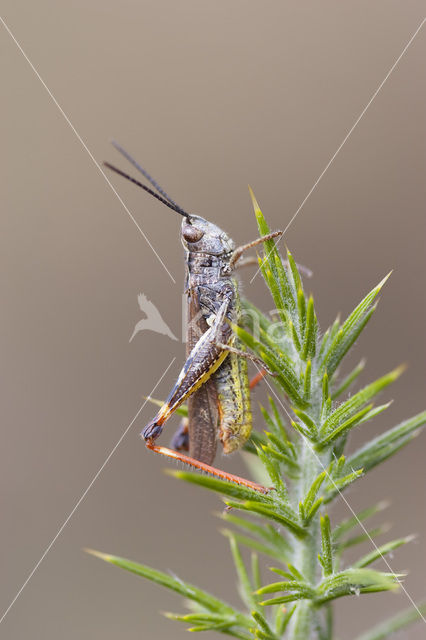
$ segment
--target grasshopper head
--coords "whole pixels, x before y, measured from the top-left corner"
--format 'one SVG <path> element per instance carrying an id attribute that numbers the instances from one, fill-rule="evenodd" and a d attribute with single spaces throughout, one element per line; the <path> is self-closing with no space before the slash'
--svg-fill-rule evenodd
<path id="1" fill-rule="evenodd" d="M 217 256 L 229 253 L 235 249 L 235 245 L 229 236 L 216 225 L 198 216 L 190 215 L 182 221 L 181 237 L 184 248 L 190 252 L 194 252 L 206 253 Z"/>

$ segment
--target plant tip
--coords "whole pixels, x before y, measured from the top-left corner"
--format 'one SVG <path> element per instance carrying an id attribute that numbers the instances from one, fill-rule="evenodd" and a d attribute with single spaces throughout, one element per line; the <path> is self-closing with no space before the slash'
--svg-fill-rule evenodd
<path id="1" fill-rule="evenodd" d="M 252 201 L 253 207 L 255 211 L 256 214 L 260 212 L 260 207 L 257 201 L 253 191 L 250 185 L 248 185 L 249 193 Z"/>
<path id="2" fill-rule="evenodd" d="M 378 290 L 380 290 L 384 285 L 389 278 L 393 272 L 393 268 L 379 283 L 376 288 Z"/>
<path id="3" fill-rule="evenodd" d="M 89 548 L 86 547 L 86 548 L 81 549 L 85 552 L 89 554 L 99 558 L 106 561 L 108 561 L 113 557 L 108 554 Z"/>

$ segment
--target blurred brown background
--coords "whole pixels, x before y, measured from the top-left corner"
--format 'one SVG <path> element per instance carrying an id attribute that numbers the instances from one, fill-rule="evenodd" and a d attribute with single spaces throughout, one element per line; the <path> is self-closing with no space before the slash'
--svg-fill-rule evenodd
<path id="1" fill-rule="evenodd" d="M 197 1 L 95 0 L 21 2 L 2 0 L 3 18 L 98 162 L 106 158 L 128 168 L 107 141 L 114 136 L 150 170 L 181 205 L 222 225 L 238 243 L 257 236 L 246 184 L 251 183 L 272 228 L 285 227 L 423 19 L 424 3 L 387 0 L 372 2 Z M 1 611 L 6 609 L 81 496 L 172 359 L 177 358 L 154 395 L 165 397 L 183 362 L 184 345 L 147 331 L 128 342 L 140 314 L 136 295 L 142 290 L 159 308 L 169 326 L 180 336 L 183 265 L 177 216 L 118 177 L 111 180 L 177 282 L 172 282 L 3 26 L 0 26 L 0 53 L 2 97 L 1 334 Z M 356 434 L 352 446 L 424 408 L 424 298 L 425 96 L 424 71 L 426 32 L 422 29 L 292 224 L 285 239 L 295 256 L 315 272 L 307 287 L 314 292 L 323 329 L 340 310 L 344 315 L 393 267 L 377 313 L 349 359 L 354 363 L 365 354 L 369 355 L 363 383 L 405 360 L 409 370 L 388 395 L 397 400 L 385 415 Z M 217 533 L 219 497 L 181 484 L 162 474 L 168 462 L 146 452 L 137 434 L 155 410 L 146 405 L 2 623 L 2 639 L 187 638 L 185 629 L 159 616 L 159 610 L 182 611 L 180 598 L 83 554 L 85 545 L 122 555 L 175 573 L 237 603 L 226 540 Z M 426 435 L 360 482 L 346 496 L 355 510 L 387 497 L 392 503 L 384 517 L 395 526 L 383 539 L 418 532 L 418 540 L 389 559 L 394 570 L 411 570 L 404 586 L 415 600 L 425 596 L 426 525 L 424 503 Z M 404 593 L 339 601 L 336 633 L 341 640 L 348 640 L 386 614 L 410 605 Z M 249 286 L 250 272 L 244 272 L 245 294 L 267 310 L 272 305 L 259 276 Z M 245 474 L 239 455 L 217 464 Z M 424 638 L 424 626 L 419 625 L 402 635 L 411 639 Z M 331 513 L 334 521 L 349 514 L 342 503 Z M 161 441 L 166 444 L 174 425 Z"/>

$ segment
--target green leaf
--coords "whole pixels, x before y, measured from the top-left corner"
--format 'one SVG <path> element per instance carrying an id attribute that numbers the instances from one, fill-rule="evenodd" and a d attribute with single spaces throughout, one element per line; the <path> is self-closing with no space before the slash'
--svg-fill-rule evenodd
<path id="1" fill-rule="evenodd" d="M 329 417 L 324 423 L 322 427 L 322 433 L 326 436 L 332 433 L 340 426 L 353 416 L 368 402 L 380 392 L 398 378 L 405 369 L 405 366 L 400 366 L 365 387 L 339 406 Z"/>
<path id="2" fill-rule="evenodd" d="M 284 440 L 277 438 L 274 434 L 265 432 L 269 441 L 274 448 L 285 456 L 286 460 L 288 457 L 288 464 L 292 466 L 295 469 L 299 469 L 299 465 L 297 461 L 297 453 L 294 444 L 289 440 Z"/>
<path id="3" fill-rule="evenodd" d="M 186 629 L 193 632 L 211 630 L 219 631 L 233 637 L 239 638 L 242 640 L 251 640 L 253 635 L 248 635 L 251 631 L 252 623 L 251 618 L 238 613 L 234 616 L 222 614 L 206 613 L 204 609 L 197 604 L 189 601 L 186 603 L 196 612 L 189 614 L 176 614 L 168 612 L 163 612 L 167 618 L 197 625 L 198 626 Z"/>
<path id="4" fill-rule="evenodd" d="M 209 611 L 222 613 L 230 615 L 235 615 L 234 609 L 230 606 L 207 592 L 200 589 L 191 584 L 162 572 L 124 558 L 104 553 L 90 549 L 85 549 L 86 552 L 107 562 L 139 576 L 154 582 L 175 592 L 188 599 L 199 603 Z"/>
<path id="5" fill-rule="evenodd" d="M 235 536 L 229 531 L 228 536 L 230 542 L 231 552 L 233 557 L 239 580 L 240 591 L 240 595 L 243 602 L 247 607 L 256 607 L 256 600 L 253 594 L 253 588 L 249 577 L 236 540 Z"/>
<path id="6" fill-rule="evenodd" d="M 309 402 L 311 395 L 312 373 L 312 364 L 311 359 L 308 359 L 304 375 L 304 388 L 303 392 L 305 401 Z"/>
<path id="7" fill-rule="evenodd" d="M 260 265 L 261 271 L 273 297 L 277 310 L 286 312 L 294 310 L 294 299 L 285 269 L 276 247 L 274 240 L 270 240 L 263 243 L 264 251 L 264 257 Z M 250 193 L 254 209 L 260 235 L 263 236 L 270 233 L 269 227 L 265 220 L 258 204 L 251 189 Z"/>
<path id="8" fill-rule="evenodd" d="M 295 579 L 301 582 L 305 582 L 303 575 L 297 570 L 295 566 L 290 563 L 287 563 L 288 571 L 285 571 L 279 568 L 274 567 L 270 567 L 271 571 L 278 574 L 291 580 Z"/>
<path id="9" fill-rule="evenodd" d="M 305 536 L 306 533 L 293 510 L 282 505 L 274 504 L 276 505 L 271 506 L 250 501 L 247 501 L 242 503 L 226 500 L 225 503 L 230 507 L 246 511 L 251 512 L 257 515 L 267 517 L 279 523 L 289 529 L 293 533 L 298 536 Z"/>
<path id="10" fill-rule="evenodd" d="M 327 472 L 323 471 L 315 478 L 307 492 L 304 498 L 301 502 L 299 506 L 300 509 L 303 514 L 303 519 L 306 525 L 308 524 L 312 517 L 312 510 L 315 500 L 320 489 L 322 484 L 326 478 Z M 321 504 L 322 500 L 318 503 Z"/>
<path id="11" fill-rule="evenodd" d="M 235 625 L 238 625 L 238 621 L 233 617 L 226 617 L 214 614 L 205 614 L 201 613 L 181 615 L 167 612 L 164 614 L 167 618 L 188 623 L 196 624 L 196 626 L 188 628 L 188 631 L 193 632 L 197 632 L 209 630 L 220 631 L 226 633 L 231 636 L 239 638 L 243 640 L 250 640 L 251 636 L 247 636 L 244 632 L 231 628 Z"/>
<path id="12" fill-rule="evenodd" d="M 390 272 L 361 302 L 342 325 L 326 352 L 323 358 L 322 367 L 327 370 L 329 376 L 333 374 L 341 360 L 353 344 L 365 326 L 375 309 L 373 302 L 390 275 Z"/>
<path id="13" fill-rule="evenodd" d="M 410 542 L 414 539 L 414 536 L 408 536 L 404 538 L 397 539 L 387 543 L 367 554 L 353 564 L 353 567 L 365 567 L 371 564 L 391 552 L 403 545 Z"/>
<path id="14" fill-rule="evenodd" d="M 305 582 L 298 580 L 288 580 L 269 584 L 263 587 L 256 592 L 259 595 L 263 595 L 271 593 L 275 593 L 281 591 L 289 591 L 297 593 L 304 598 L 309 598 L 313 599 L 316 594 L 315 590 L 309 585 Z M 268 600 L 268 605 L 270 602 Z"/>
<path id="15" fill-rule="evenodd" d="M 381 623 L 363 634 L 357 637 L 357 640 L 384 640 L 391 637 L 396 632 L 416 622 L 421 620 L 425 623 L 426 609 L 426 602 L 423 602 L 408 608 L 386 621 Z"/>
<path id="16" fill-rule="evenodd" d="M 188 417 L 188 408 L 186 404 L 181 404 L 175 411 L 175 413 L 184 417 Z M 159 407 L 162 407 L 164 403 L 165 402 L 151 397 L 152 396 L 143 396 L 146 400 L 155 405 Z"/>
<path id="17" fill-rule="evenodd" d="M 283 441 L 287 444 L 287 441 L 291 445 L 286 427 L 283 419 L 281 413 L 280 413 L 272 396 L 268 395 L 268 399 L 272 412 L 272 421 L 276 428 L 275 432 L 277 437 L 281 437 Z"/>
<path id="18" fill-rule="evenodd" d="M 298 409 L 293 407 L 293 411 L 298 418 L 302 421 L 307 428 L 309 433 L 311 434 L 311 439 L 315 441 L 317 436 L 318 428 L 313 419 L 306 413 Z"/>
<path id="19" fill-rule="evenodd" d="M 290 333 L 295 347 L 298 352 L 300 352 L 302 347 L 301 342 L 299 337 L 295 326 L 294 323 L 290 320 L 288 324 Z"/>
<path id="20" fill-rule="evenodd" d="M 270 254 L 266 254 L 264 260 L 259 260 L 259 268 L 270 291 L 272 296 L 281 321 L 285 324 L 287 319 L 286 306 L 286 302 L 282 295 L 279 285 L 279 279 L 276 273 L 274 264 L 278 263 Z"/>
<path id="21" fill-rule="evenodd" d="M 264 631 L 259 629 L 255 629 L 254 632 L 254 637 L 259 639 L 262 640 L 275 640 L 275 636 L 272 636 Z"/>
<path id="22" fill-rule="evenodd" d="M 233 536 L 236 542 L 245 546 L 250 549 L 257 552 L 268 556 L 280 561 L 284 561 L 283 555 L 275 548 L 250 537 L 246 536 L 223 529 L 222 532 L 224 535 L 229 537 Z"/>
<path id="23" fill-rule="evenodd" d="M 389 401 L 389 402 L 379 406 L 375 407 L 374 407 L 367 413 L 363 417 L 358 424 L 358 426 L 374 418 L 390 407 L 393 402 L 394 401 Z"/>
<path id="24" fill-rule="evenodd" d="M 252 640 L 252 634 L 248 635 L 245 633 L 241 631 L 237 631 L 234 629 L 227 629 L 225 633 L 240 640 Z"/>
<path id="25" fill-rule="evenodd" d="M 301 277 L 296 263 L 292 255 L 287 248 L 287 260 L 289 265 L 292 278 L 294 291 L 299 293 L 301 290 L 303 294 L 303 287 Z"/>
<path id="26" fill-rule="evenodd" d="M 339 523 L 334 529 L 332 535 L 333 542 L 335 543 L 356 527 L 362 522 L 387 508 L 389 506 L 389 502 L 385 501 L 381 501 L 375 505 L 369 507 L 361 511 L 357 514 Z"/>
<path id="27" fill-rule="evenodd" d="M 303 290 L 302 288 L 297 288 L 297 297 L 298 315 L 300 331 L 302 335 L 305 333 L 306 325 L 306 302 Z M 304 347 L 302 348 L 302 355 L 304 351 Z M 305 356 L 303 359 L 307 358 Z"/>
<path id="28" fill-rule="evenodd" d="M 195 484 L 213 491 L 239 499 L 246 500 L 270 503 L 271 499 L 268 494 L 264 494 L 248 487 L 239 484 L 214 477 L 186 471 L 166 469 L 165 471 L 167 474 L 193 484 Z"/>
<path id="29" fill-rule="evenodd" d="M 267 442 L 266 438 L 264 434 L 253 430 L 250 435 L 249 440 L 245 444 L 243 450 L 248 452 L 257 456 L 257 447 L 260 446 L 265 445 Z"/>
<path id="30" fill-rule="evenodd" d="M 332 399 L 334 400 L 340 396 L 344 392 L 349 388 L 362 372 L 365 368 L 366 360 L 362 359 L 356 367 L 341 381 L 339 385 L 336 389 L 332 394 Z"/>
<path id="31" fill-rule="evenodd" d="M 260 404 L 259 403 L 259 407 L 261 411 L 263 417 L 267 425 L 271 430 L 274 435 L 277 435 L 277 426 L 275 422 L 271 417 L 266 409 Z M 280 443 L 281 439 L 279 436 L 277 438 Z"/>
<path id="32" fill-rule="evenodd" d="M 274 246 L 274 253 L 275 273 L 278 277 L 279 286 L 281 297 L 284 303 L 284 310 L 287 317 L 287 321 L 291 323 L 290 317 L 294 315 L 296 302 L 294 292 L 291 285 L 288 274 L 288 269 L 284 268 L 288 265 L 285 265 L 276 248 Z"/>
<path id="33" fill-rule="evenodd" d="M 259 626 L 261 631 L 265 634 L 263 637 L 267 638 L 271 640 L 277 640 L 275 633 L 271 629 L 265 618 L 261 612 L 257 610 L 254 610 L 250 613 Z"/>
<path id="34" fill-rule="evenodd" d="M 329 379 L 326 371 L 324 374 L 322 380 L 322 392 L 321 413 L 321 417 L 323 417 L 324 411 L 324 409 L 330 397 L 329 386 Z"/>
<path id="35" fill-rule="evenodd" d="M 340 314 L 338 314 L 332 326 L 328 329 L 327 329 L 322 338 L 318 355 L 319 360 L 322 361 L 325 354 L 332 343 L 340 328 Z"/>
<path id="36" fill-rule="evenodd" d="M 251 557 L 251 565 L 252 581 L 254 590 L 260 589 L 262 583 L 261 578 L 260 566 L 259 562 L 259 558 L 258 553 L 252 552 Z"/>
<path id="37" fill-rule="evenodd" d="M 320 518 L 321 533 L 322 543 L 322 555 L 321 560 L 323 568 L 323 576 L 330 576 L 333 572 L 333 552 L 331 538 L 331 533 L 330 520 L 328 515 L 324 515 L 324 516 Z"/>
<path id="38" fill-rule="evenodd" d="M 237 623 L 235 617 L 228 617 L 215 614 L 201 613 L 180 615 L 166 612 L 164 614 L 167 618 L 188 623 L 195 624 L 198 626 L 188 628 L 188 631 L 193 632 L 209 630 L 219 630 L 228 629 Z"/>
<path id="39" fill-rule="evenodd" d="M 280 607 L 276 615 L 276 632 L 278 637 L 282 638 L 294 613 L 296 609 L 296 605 L 288 609 L 284 607 Z"/>
<path id="40" fill-rule="evenodd" d="M 306 524 L 309 525 L 312 520 L 323 503 L 324 501 L 324 497 L 322 496 L 316 500 L 313 504 L 310 511 L 307 515 L 307 517 Z"/>
<path id="41" fill-rule="evenodd" d="M 421 428 L 426 424 L 426 411 L 425 411 L 408 420 L 404 421 L 371 441 L 359 449 L 347 459 L 345 468 L 351 469 L 363 467 L 366 472 L 388 458 L 406 444 L 419 433 Z"/>
<path id="42" fill-rule="evenodd" d="M 377 527 L 363 533 L 350 537 L 336 545 L 336 550 L 340 553 L 344 550 L 358 545 L 371 540 L 385 533 L 389 530 L 389 525 L 382 525 Z"/>
<path id="43" fill-rule="evenodd" d="M 261 328 L 267 334 L 272 324 L 269 318 L 267 318 L 265 314 L 246 298 L 242 297 L 241 300 L 242 314 L 241 321 L 242 325 L 256 336 Z"/>
<path id="44" fill-rule="evenodd" d="M 334 456 L 334 449 L 332 453 L 333 458 L 327 470 L 329 476 L 340 477 L 345 461 L 345 455 L 341 455 L 340 457 Z"/>
<path id="45" fill-rule="evenodd" d="M 314 302 L 312 296 L 311 296 L 308 301 L 306 313 L 306 318 L 305 333 L 301 357 L 304 360 L 314 357 L 316 352 L 317 330 L 317 322 L 314 309 Z"/>
<path id="46" fill-rule="evenodd" d="M 285 458 L 289 458 L 289 463 L 295 468 L 299 468 L 297 461 L 297 454 L 295 448 L 293 444 L 290 440 L 286 440 L 277 436 L 273 433 L 265 432 L 265 433 L 270 445 L 285 456 Z M 265 445 L 268 446 L 268 444 Z"/>
<path id="47" fill-rule="evenodd" d="M 263 601 L 260 604 L 263 606 L 268 606 L 284 604 L 301 600 L 311 600 L 311 594 L 303 591 L 295 591 L 287 594 L 287 595 L 274 598 Z"/>
<path id="48" fill-rule="evenodd" d="M 299 432 L 302 436 L 308 440 L 315 440 L 316 435 L 311 432 L 308 428 L 300 423 L 293 421 L 292 420 L 291 424 L 294 429 Z"/>
<path id="49" fill-rule="evenodd" d="M 317 601 L 323 603 L 343 596 L 363 593 L 394 590 L 398 588 L 397 576 L 376 571 L 369 569 L 348 569 L 331 576 L 325 577 L 317 588 Z"/>
<path id="50" fill-rule="evenodd" d="M 276 459 L 268 455 L 268 447 L 264 446 L 258 449 L 258 456 L 265 468 L 273 485 L 275 490 L 284 503 L 288 503 L 288 492 L 280 472 L 279 464 Z"/>
<path id="51" fill-rule="evenodd" d="M 292 547 L 288 541 L 275 529 L 273 525 L 266 523 L 260 525 L 244 518 L 240 518 L 230 511 L 226 511 L 218 515 L 224 520 L 231 523 L 261 540 L 269 547 L 275 549 L 280 560 L 285 561 L 287 557 L 290 557 L 293 552 Z"/>
<path id="52" fill-rule="evenodd" d="M 347 434 L 348 431 L 366 421 L 367 415 L 371 414 L 373 405 L 369 405 L 362 409 L 357 413 L 342 423 L 337 427 L 328 433 L 318 444 L 318 448 L 323 448 L 329 445 L 339 438 Z"/>
<path id="53" fill-rule="evenodd" d="M 271 370 L 278 374 L 274 379 L 285 391 L 289 396 L 294 404 L 302 407 L 307 405 L 299 391 L 299 382 L 295 374 L 292 363 L 288 356 L 275 345 L 274 351 L 269 347 L 255 339 L 252 335 L 240 327 L 232 325 L 233 330 L 243 342 L 245 344 L 260 357 Z"/>
<path id="54" fill-rule="evenodd" d="M 295 478 L 296 473 L 299 469 L 299 465 L 290 456 L 285 453 L 282 453 L 281 446 L 278 450 L 278 445 L 274 447 L 267 445 L 263 447 L 264 452 L 286 466 L 286 471 L 289 476 Z M 273 434 L 268 434 L 269 438 L 273 441 Z"/>
<path id="55" fill-rule="evenodd" d="M 238 631 L 233 628 L 229 627 L 225 624 L 213 628 L 206 626 L 201 626 L 192 628 L 187 630 L 194 632 L 200 632 L 212 630 L 220 632 L 239 639 L 240 640 L 252 640 L 252 635 L 248 635 L 242 631 Z"/>
<path id="56" fill-rule="evenodd" d="M 364 474 L 363 468 L 358 470 L 350 473 L 345 476 L 338 478 L 331 478 L 326 488 L 326 494 L 324 497 L 324 502 L 327 503 L 333 499 L 337 493 L 340 493 L 353 482 L 359 478 Z"/>
<path id="57" fill-rule="evenodd" d="M 169 612 L 164 612 L 165 617 L 169 619 L 181 621 L 185 622 L 208 623 L 216 624 L 218 623 L 222 623 L 226 620 L 234 621 L 234 617 L 226 618 L 220 614 L 209 613 L 205 613 L 177 614 Z"/>

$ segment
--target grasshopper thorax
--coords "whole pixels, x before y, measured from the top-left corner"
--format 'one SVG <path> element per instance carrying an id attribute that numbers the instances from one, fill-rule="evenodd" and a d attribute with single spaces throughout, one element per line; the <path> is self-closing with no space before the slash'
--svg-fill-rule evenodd
<path id="1" fill-rule="evenodd" d="M 193 253 L 203 253 L 218 256 L 223 256 L 232 253 L 235 248 L 234 242 L 227 234 L 216 225 L 198 216 L 191 215 L 183 219 L 182 223 L 181 236 L 183 245 L 188 252 Z"/>

